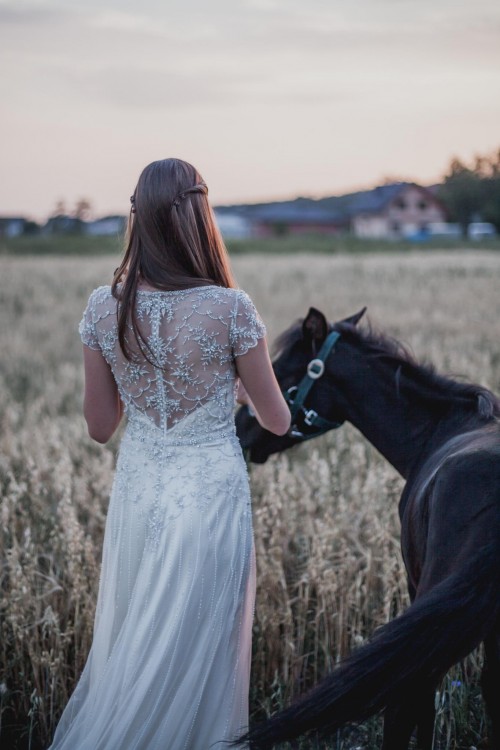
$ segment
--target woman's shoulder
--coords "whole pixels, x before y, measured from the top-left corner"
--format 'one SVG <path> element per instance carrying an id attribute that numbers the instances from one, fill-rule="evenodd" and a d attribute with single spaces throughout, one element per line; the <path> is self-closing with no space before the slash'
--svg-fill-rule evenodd
<path id="1" fill-rule="evenodd" d="M 251 302 L 249 295 L 243 290 L 239 288 L 216 286 L 218 285 L 209 285 L 192 288 L 184 291 L 193 292 L 199 297 L 220 303 L 230 304 L 231 308 L 233 308 L 239 303 Z"/>
<path id="2" fill-rule="evenodd" d="M 89 297 L 89 302 L 93 302 L 98 304 L 107 300 L 113 298 L 110 285 L 102 285 L 95 288 L 91 293 Z"/>
<path id="3" fill-rule="evenodd" d="M 79 332 L 83 343 L 93 349 L 99 350 L 100 348 L 97 326 L 101 320 L 116 318 L 110 318 L 113 312 L 116 312 L 116 301 L 112 295 L 110 286 L 99 286 L 91 292 L 81 320 L 79 324 Z"/>
<path id="4" fill-rule="evenodd" d="M 87 304 L 87 308 L 94 310 L 116 305 L 116 300 L 112 293 L 110 285 L 103 285 L 95 288 L 90 294 Z"/>
<path id="5" fill-rule="evenodd" d="M 259 317 L 253 301 L 247 292 L 241 288 L 225 287 L 210 287 L 215 290 L 215 295 L 217 299 L 226 303 L 227 308 L 230 312 L 233 319 L 237 319 L 242 316 L 245 317 Z"/>
<path id="6" fill-rule="evenodd" d="M 240 288 L 224 288 L 224 293 L 233 317 L 238 317 L 242 315 L 246 316 L 251 315 L 259 316 L 252 299 L 246 291 Z"/>
<path id="7" fill-rule="evenodd" d="M 215 287 L 215 289 L 223 295 L 228 301 L 237 302 L 242 302 L 251 301 L 249 296 L 247 292 L 240 288 L 230 287 Z"/>
<path id="8" fill-rule="evenodd" d="M 103 285 L 94 289 L 91 293 L 88 299 L 84 315 L 93 317 L 94 322 L 116 311 L 117 300 L 115 298 L 112 293 L 110 285 Z"/>
<path id="9" fill-rule="evenodd" d="M 236 308 L 240 311 L 248 313 L 257 313 L 254 302 L 248 293 L 244 289 L 238 288 L 233 290 L 236 303 Z"/>

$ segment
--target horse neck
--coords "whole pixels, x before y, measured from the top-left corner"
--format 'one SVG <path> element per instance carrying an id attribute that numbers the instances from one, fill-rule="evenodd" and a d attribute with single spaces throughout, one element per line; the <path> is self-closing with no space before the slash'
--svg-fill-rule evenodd
<path id="1" fill-rule="evenodd" d="M 437 400 L 430 397 L 426 400 L 420 393 L 417 403 L 413 397 L 411 383 L 397 384 L 397 367 L 388 362 L 375 359 L 368 369 L 357 366 L 345 384 L 344 391 L 346 419 L 352 423 L 396 469 L 406 479 L 413 468 L 423 460 L 441 443 L 464 429 L 464 421 L 478 421 L 464 416 L 462 408 L 446 410 L 449 416 L 443 417 L 443 410 L 436 407 Z"/>

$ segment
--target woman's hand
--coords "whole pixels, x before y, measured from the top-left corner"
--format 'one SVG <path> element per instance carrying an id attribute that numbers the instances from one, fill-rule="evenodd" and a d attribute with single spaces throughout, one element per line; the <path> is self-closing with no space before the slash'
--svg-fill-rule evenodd
<path id="1" fill-rule="evenodd" d="M 263 428 L 277 435 L 285 435 L 290 428 L 290 410 L 283 396 L 272 367 L 265 339 L 261 338 L 254 347 L 236 358 L 236 368 L 240 379 L 238 384 L 237 399 L 238 403 L 246 405 L 250 412 L 258 421 Z"/>

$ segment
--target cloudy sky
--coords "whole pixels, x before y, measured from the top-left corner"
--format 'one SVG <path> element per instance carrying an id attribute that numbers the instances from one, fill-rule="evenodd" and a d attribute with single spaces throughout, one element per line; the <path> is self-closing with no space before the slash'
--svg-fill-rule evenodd
<path id="1" fill-rule="evenodd" d="M 177 155 L 195 164 L 208 182 L 213 203 L 234 202 L 307 195 L 329 195 L 372 185 L 389 176 L 429 183 L 439 179 L 453 154 L 465 160 L 500 147 L 500 2 L 494 0 L 176 0 L 0 0 L 0 105 L 2 109 L 0 149 L 0 215 L 27 214 L 39 219 L 48 216 L 60 198 L 70 207 L 82 196 L 91 200 L 96 214 L 127 211 L 129 198 L 141 168 L 154 159 Z"/>

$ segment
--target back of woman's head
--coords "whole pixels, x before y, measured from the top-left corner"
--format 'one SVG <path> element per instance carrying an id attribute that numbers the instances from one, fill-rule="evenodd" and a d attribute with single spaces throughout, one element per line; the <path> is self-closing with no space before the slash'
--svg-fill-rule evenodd
<path id="1" fill-rule="evenodd" d="M 226 287 L 235 287 L 230 269 L 226 250 L 208 200 L 208 189 L 200 175 L 192 165 L 179 159 L 170 158 L 153 162 L 146 167 L 141 174 L 131 199 L 131 206 L 124 257 L 114 276 L 112 288 L 113 294 L 121 301 L 118 325 L 120 342 L 124 352 L 128 355 L 128 348 L 124 340 L 127 319 L 131 319 L 138 341 L 141 336 L 136 328 L 134 311 L 137 287 L 142 282 L 161 290 L 169 290 L 211 284 Z"/>
<path id="2" fill-rule="evenodd" d="M 171 158 L 154 162 L 147 166 L 140 175 L 136 188 L 131 198 L 132 207 L 129 222 L 127 243 L 122 272 L 127 274 L 133 270 L 146 282 L 161 289 L 180 288 L 193 285 L 193 280 L 225 286 L 233 286 L 227 260 L 227 254 L 208 201 L 206 185 L 195 168 L 185 161 Z"/>

